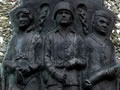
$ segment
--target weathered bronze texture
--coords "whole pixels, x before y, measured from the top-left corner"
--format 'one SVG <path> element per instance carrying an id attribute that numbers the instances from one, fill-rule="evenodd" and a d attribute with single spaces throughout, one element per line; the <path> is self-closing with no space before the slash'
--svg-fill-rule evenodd
<path id="1" fill-rule="evenodd" d="M 17 31 L 13 36 L 9 45 L 9 47 L 6 55 L 3 62 L 4 72 L 3 90 L 35 90 L 39 90 L 40 78 L 38 77 L 40 72 L 39 70 L 42 66 L 41 62 L 42 58 L 42 42 L 42 37 L 41 37 L 39 32 L 36 29 L 34 25 L 34 17 L 30 11 L 29 9 L 21 7 L 16 13 L 16 15 L 18 26 L 19 27 Z M 39 48 L 39 52 L 38 50 Z"/>
<path id="2" fill-rule="evenodd" d="M 104 6 L 104 0 L 44 0 L 21 0 L 21 3 L 19 7 L 15 9 L 10 13 L 13 29 L 14 34 L 9 44 L 8 49 L 2 64 L 3 69 L 2 74 L 2 90 L 119 90 L 119 83 L 118 79 L 119 75 L 120 67 L 115 55 L 115 49 L 110 38 L 113 28 L 115 24 L 115 15 L 109 10 Z"/>

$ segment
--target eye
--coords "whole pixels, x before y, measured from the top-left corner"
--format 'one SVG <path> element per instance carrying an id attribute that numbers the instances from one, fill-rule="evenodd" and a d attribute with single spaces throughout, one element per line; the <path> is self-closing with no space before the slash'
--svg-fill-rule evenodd
<path id="1" fill-rule="evenodd" d="M 20 17 L 20 16 L 16 16 L 18 20 Z"/>
<path id="2" fill-rule="evenodd" d="M 109 23 L 107 21 L 106 24 L 107 25 L 109 26 Z"/>
<path id="3" fill-rule="evenodd" d="M 101 23 L 105 23 L 105 21 L 103 20 L 98 21 Z"/>
<path id="4" fill-rule="evenodd" d="M 64 12 L 60 11 L 59 10 L 58 14 L 62 14 Z"/>
<path id="5" fill-rule="evenodd" d="M 28 16 L 24 14 L 20 17 L 26 17 Z"/>
<path id="6" fill-rule="evenodd" d="M 69 14 L 71 13 L 67 11 L 64 13 Z"/>

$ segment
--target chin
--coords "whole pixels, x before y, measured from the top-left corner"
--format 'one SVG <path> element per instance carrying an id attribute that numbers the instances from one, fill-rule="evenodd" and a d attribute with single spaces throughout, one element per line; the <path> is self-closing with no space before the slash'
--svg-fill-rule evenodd
<path id="1" fill-rule="evenodd" d="M 101 34 L 105 36 L 107 33 L 102 31 L 101 33 L 100 31 Z"/>
<path id="2" fill-rule="evenodd" d="M 64 21 L 60 23 L 64 24 L 67 24 L 69 22 Z"/>
<path id="3" fill-rule="evenodd" d="M 25 25 L 19 25 L 20 28 L 25 28 L 27 26 Z"/>
<path id="4" fill-rule="evenodd" d="M 21 25 L 18 27 L 22 28 L 27 27 L 25 25 Z"/>
<path id="5" fill-rule="evenodd" d="M 106 34 L 106 32 L 107 31 L 103 30 L 101 32 Z"/>
<path id="6" fill-rule="evenodd" d="M 63 26 L 68 25 L 70 24 L 66 22 L 63 22 L 59 23 Z"/>

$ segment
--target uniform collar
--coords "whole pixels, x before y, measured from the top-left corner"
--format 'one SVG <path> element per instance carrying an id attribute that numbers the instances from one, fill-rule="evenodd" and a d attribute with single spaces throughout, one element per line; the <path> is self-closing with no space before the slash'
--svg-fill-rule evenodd
<path id="1" fill-rule="evenodd" d="M 106 37 L 105 38 L 104 40 L 100 39 L 100 37 L 94 33 L 93 33 L 89 35 L 91 36 L 90 37 L 98 43 L 102 45 L 106 43 L 103 43 L 110 38 Z"/>
<path id="2" fill-rule="evenodd" d="M 69 30 L 68 31 L 73 33 L 77 33 L 76 32 L 73 28 L 74 27 L 68 27 Z M 63 28 L 60 27 L 57 27 L 55 31 L 55 33 L 57 32 L 61 32 L 59 31 Z"/>
<path id="3" fill-rule="evenodd" d="M 29 26 L 25 31 L 25 32 L 29 32 L 33 30 L 35 26 L 33 25 Z"/>

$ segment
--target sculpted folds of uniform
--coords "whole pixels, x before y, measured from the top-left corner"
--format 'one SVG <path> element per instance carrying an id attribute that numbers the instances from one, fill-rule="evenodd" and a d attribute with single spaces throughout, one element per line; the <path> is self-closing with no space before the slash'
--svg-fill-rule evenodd
<path id="1" fill-rule="evenodd" d="M 112 32 L 113 28 L 115 24 L 115 15 L 109 10 L 105 7 L 102 0 L 42 0 L 21 0 L 21 3 L 19 7 L 15 9 L 10 13 L 13 29 L 14 34 L 9 43 L 6 55 L 5 56 L 2 65 L 3 70 L 2 75 L 2 90 L 119 90 L 119 83 L 118 79 L 119 75 L 120 67 L 115 55 L 115 49 L 111 40 L 110 41 L 110 36 Z"/>

